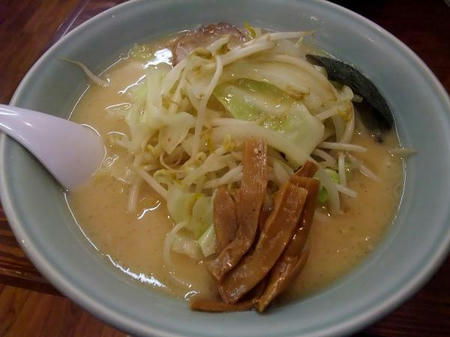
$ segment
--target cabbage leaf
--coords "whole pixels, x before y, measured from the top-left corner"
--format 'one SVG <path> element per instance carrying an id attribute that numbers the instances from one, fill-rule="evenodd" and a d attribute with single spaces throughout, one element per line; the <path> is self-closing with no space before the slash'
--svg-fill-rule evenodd
<path id="1" fill-rule="evenodd" d="M 293 98 L 285 92 L 281 90 L 277 87 L 269 83 L 247 79 L 238 79 L 238 80 L 227 82 L 220 85 L 214 90 L 214 95 L 218 100 L 233 117 L 237 119 L 255 122 L 261 126 L 275 131 L 282 134 L 285 139 L 300 152 L 303 154 L 300 163 L 298 158 L 292 158 L 297 166 L 303 163 L 309 155 L 322 140 L 324 132 L 324 125 L 315 117 L 310 114 L 308 110 L 302 102 Z"/>

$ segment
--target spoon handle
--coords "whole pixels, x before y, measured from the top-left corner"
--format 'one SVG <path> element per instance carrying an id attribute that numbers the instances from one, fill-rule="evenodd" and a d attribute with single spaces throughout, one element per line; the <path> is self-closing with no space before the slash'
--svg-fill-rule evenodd
<path id="1" fill-rule="evenodd" d="M 88 127 L 61 118 L 31 110 L 0 104 L 0 130 L 16 140 L 31 152 L 52 174 L 65 188 L 70 190 L 86 181 L 99 166 L 104 156 L 104 147 L 100 136 Z"/>

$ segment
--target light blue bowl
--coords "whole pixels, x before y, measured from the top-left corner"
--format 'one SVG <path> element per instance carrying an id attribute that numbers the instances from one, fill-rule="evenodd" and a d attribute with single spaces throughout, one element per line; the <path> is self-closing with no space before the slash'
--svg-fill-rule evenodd
<path id="1" fill-rule="evenodd" d="M 427 280 L 445 256 L 450 242 L 449 219 L 450 191 L 450 104 L 446 92 L 422 61 L 402 43 L 377 25 L 345 9 L 323 1 L 261 0 L 195 1 L 162 0 L 129 2 L 105 12 L 83 24 L 53 46 L 31 69 L 17 90 L 11 103 L 67 117 L 78 96 L 86 87 L 85 77 L 79 71 L 58 60 L 63 56 L 82 61 L 98 73 L 136 42 L 145 41 L 204 23 L 223 21 L 239 24 L 247 20 L 254 25 L 276 30 L 316 30 L 319 46 L 363 70 L 380 89 L 392 108 L 402 144 L 417 149 L 417 154 L 407 162 L 405 188 L 398 214 L 385 239 L 370 257 L 349 275 L 325 290 L 304 300 L 272 308 L 268 314 L 261 315 L 254 312 L 211 314 L 190 311 L 185 303 L 144 288 L 124 278 L 104 261 L 90 246 L 74 222 L 60 188 L 32 156 L 14 141 L 2 135 L 0 145 L 2 202 L 16 236 L 35 265 L 58 289 L 94 314 L 125 331 L 141 336 L 323 336 L 347 334 L 372 322 L 402 302 Z"/>

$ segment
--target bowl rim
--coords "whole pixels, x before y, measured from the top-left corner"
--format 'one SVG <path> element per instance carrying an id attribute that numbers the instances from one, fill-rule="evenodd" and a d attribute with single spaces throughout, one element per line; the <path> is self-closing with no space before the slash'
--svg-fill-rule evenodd
<path id="1" fill-rule="evenodd" d="M 11 197 L 10 185 L 6 178 L 5 171 L 5 154 L 8 137 L 1 132 L 0 137 L 0 194 L 3 208 L 16 238 L 28 257 L 36 267 L 55 287 L 72 300 L 96 316 L 115 326 L 134 333 L 149 333 L 161 336 L 184 336 L 165 331 L 150 325 L 143 324 L 121 314 L 94 300 L 71 283 L 70 279 L 63 275 L 47 261 L 28 235 L 26 230 L 20 221 Z M 405 301 L 427 281 L 428 281 L 446 257 L 450 247 L 450 229 L 434 249 L 425 266 L 413 274 L 411 279 L 399 290 L 395 292 L 393 296 L 381 300 L 369 310 L 351 317 L 347 320 L 307 335 L 309 336 L 321 336 L 349 334 L 375 321 L 395 308 Z M 320 5 L 331 8 L 348 16 L 353 20 L 379 32 L 415 63 L 425 77 L 434 86 L 433 90 L 442 100 L 448 111 L 450 111 L 450 100 L 446 90 L 428 67 L 409 47 L 386 30 L 363 16 L 334 3 L 317 0 L 310 0 Z M 40 66 L 47 58 L 49 54 L 61 44 L 87 27 L 94 24 L 105 17 L 113 15 L 125 8 L 147 0 L 131 0 L 108 9 L 87 20 L 62 37 L 52 45 L 39 58 L 28 71 L 16 89 L 9 104 L 15 105 L 20 96 L 23 89 Z M 450 218 L 450 208 L 446 218 L 448 222 Z M 156 0 L 160 2 L 164 0 Z"/>

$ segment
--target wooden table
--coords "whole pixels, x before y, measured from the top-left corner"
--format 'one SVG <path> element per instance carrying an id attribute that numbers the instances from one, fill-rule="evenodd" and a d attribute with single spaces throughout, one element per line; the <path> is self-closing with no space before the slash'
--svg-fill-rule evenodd
<path id="1" fill-rule="evenodd" d="M 0 103 L 8 103 L 21 78 L 42 53 L 56 41 L 76 26 L 94 15 L 124 1 L 117 0 L 0 0 Z M 381 0 L 375 1 L 341 0 L 336 2 L 365 16 L 388 30 L 405 43 L 420 56 L 436 75 L 448 91 L 450 91 L 450 8 L 444 0 L 417 1 L 411 0 Z M 430 281 L 414 296 L 392 313 L 357 335 L 365 336 L 450 336 L 450 259 L 449 257 Z M 2 209 L 0 207 L 0 283 L 56 294 L 59 294 L 32 265 L 14 238 Z"/>

